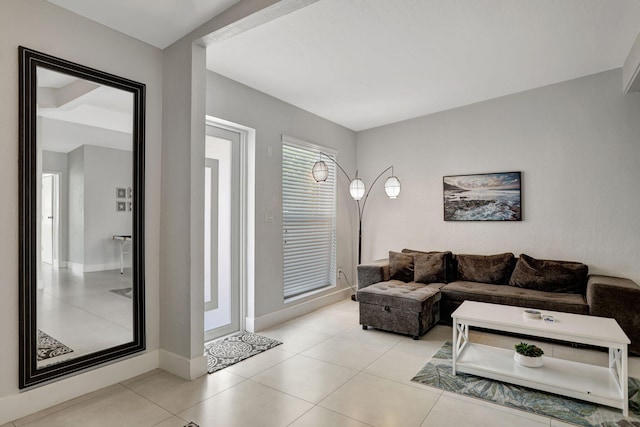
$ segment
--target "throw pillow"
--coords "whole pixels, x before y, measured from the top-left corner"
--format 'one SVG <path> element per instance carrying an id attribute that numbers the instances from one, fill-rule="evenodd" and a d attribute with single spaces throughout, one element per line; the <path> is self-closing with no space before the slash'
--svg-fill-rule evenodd
<path id="1" fill-rule="evenodd" d="M 411 282 L 414 278 L 414 255 L 390 251 L 389 255 L 390 280 L 400 280 L 404 282 Z"/>
<path id="2" fill-rule="evenodd" d="M 433 252 L 429 253 L 416 253 L 414 256 L 414 282 L 423 283 L 427 284 L 432 283 L 447 283 L 447 270 L 448 260 L 451 255 L 451 252 Z"/>
<path id="3" fill-rule="evenodd" d="M 512 286 L 543 291 L 563 293 L 584 294 L 586 286 L 588 271 L 587 265 L 576 262 L 545 260 L 536 259 L 525 254 L 521 254 L 517 262 L 514 270 L 509 282 Z"/>
<path id="4" fill-rule="evenodd" d="M 504 285 L 508 284 L 515 262 L 515 256 L 511 253 L 505 253 L 494 255 L 485 256 L 477 255 L 457 255 L 456 257 L 458 268 L 458 280 Z"/>
<path id="5" fill-rule="evenodd" d="M 449 251 L 430 251 L 428 252 L 409 249 L 404 248 L 401 253 L 413 254 L 414 256 L 418 254 L 444 254 L 446 263 L 445 268 L 446 268 L 445 275 L 444 283 L 448 283 L 456 280 L 457 270 L 455 264 L 455 258 L 453 254 Z"/>

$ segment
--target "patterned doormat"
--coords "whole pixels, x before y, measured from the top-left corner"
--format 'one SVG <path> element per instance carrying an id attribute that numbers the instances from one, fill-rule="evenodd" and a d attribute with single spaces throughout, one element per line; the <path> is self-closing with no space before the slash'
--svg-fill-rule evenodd
<path id="1" fill-rule="evenodd" d="M 283 343 L 263 336 L 244 331 L 239 332 L 227 337 L 205 343 L 205 354 L 208 359 L 208 371 L 210 374 L 225 368 Z"/>
<path id="2" fill-rule="evenodd" d="M 599 427 L 640 426 L 640 380 L 633 378 L 629 378 L 629 418 L 623 417 L 621 410 L 553 394 L 471 375 L 460 373 L 456 376 L 452 375 L 452 344 L 448 341 L 419 372 L 413 377 L 412 381 L 444 390 L 485 400 L 504 406 L 517 409 L 544 416 L 554 418 L 581 426 L 592 427 Z"/>
<path id="3" fill-rule="evenodd" d="M 72 352 L 74 351 L 63 344 L 42 331 L 38 329 L 37 332 L 37 360 L 40 361 L 51 358 Z"/>

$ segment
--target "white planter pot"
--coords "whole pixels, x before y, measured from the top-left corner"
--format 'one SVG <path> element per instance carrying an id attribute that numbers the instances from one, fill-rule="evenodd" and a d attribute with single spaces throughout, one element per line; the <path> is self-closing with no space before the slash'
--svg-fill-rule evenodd
<path id="1" fill-rule="evenodd" d="M 538 357 L 534 357 L 526 356 L 520 354 L 514 351 L 514 360 L 519 364 L 526 367 L 539 367 L 543 366 L 543 360 L 542 356 Z"/>

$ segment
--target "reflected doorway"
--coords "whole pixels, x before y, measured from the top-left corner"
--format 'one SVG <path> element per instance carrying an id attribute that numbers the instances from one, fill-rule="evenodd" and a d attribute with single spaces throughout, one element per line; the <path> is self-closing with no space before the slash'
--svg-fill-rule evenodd
<path id="1" fill-rule="evenodd" d="M 205 156 L 205 206 L 204 290 L 205 308 L 204 319 L 205 341 L 215 339 L 235 332 L 241 329 L 241 225 L 240 172 L 241 174 L 240 149 L 241 135 L 237 132 L 210 125 L 207 128 Z"/>
<path id="2" fill-rule="evenodd" d="M 58 185 L 59 179 L 57 174 L 49 173 L 42 173 L 42 197 L 41 220 L 41 262 L 58 267 L 58 253 L 59 219 L 58 211 L 59 201 L 58 197 L 59 193 Z"/>

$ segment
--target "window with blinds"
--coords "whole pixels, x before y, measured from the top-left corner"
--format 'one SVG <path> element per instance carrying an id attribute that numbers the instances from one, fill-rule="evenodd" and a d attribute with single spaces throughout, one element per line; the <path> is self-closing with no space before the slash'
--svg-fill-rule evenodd
<path id="1" fill-rule="evenodd" d="M 311 291 L 336 284 L 336 181 L 335 164 L 323 156 L 329 170 L 329 176 L 325 182 L 316 182 L 311 175 L 313 164 L 319 160 L 320 150 L 326 154 L 329 150 L 283 136 L 283 169 L 282 173 L 283 203 L 283 249 L 284 299 L 301 295 Z"/>

